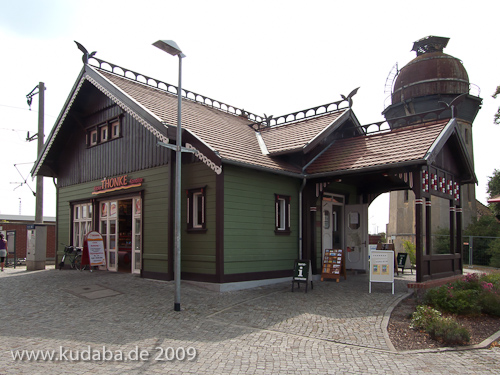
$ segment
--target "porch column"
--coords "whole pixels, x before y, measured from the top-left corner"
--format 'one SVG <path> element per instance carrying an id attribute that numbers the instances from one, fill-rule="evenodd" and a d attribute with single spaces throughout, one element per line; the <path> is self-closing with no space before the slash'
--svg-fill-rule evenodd
<path id="1" fill-rule="evenodd" d="M 457 188 L 458 190 L 455 195 L 456 203 L 455 213 L 456 221 L 456 248 L 455 253 L 459 253 L 458 265 L 459 269 L 455 271 L 463 272 L 463 244 L 462 246 L 463 241 L 462 237 L 463 233 L 462 229 L 463 223 L 462 211 L 461 198 L 461 187 L 459 184 Z"/>
<path id="2" fill-rule="evenodd" d="M 422 181 L 419 173 L 414 173 L 414 188 L 413 188 L 415 195 L 415 222 L 416 244 L 416 282 L 423 282 L 423 270 L 424 266 L 423 257 L 423 250 L 424 246 L 423 239 L 423 209 L 422 186 Z"/>

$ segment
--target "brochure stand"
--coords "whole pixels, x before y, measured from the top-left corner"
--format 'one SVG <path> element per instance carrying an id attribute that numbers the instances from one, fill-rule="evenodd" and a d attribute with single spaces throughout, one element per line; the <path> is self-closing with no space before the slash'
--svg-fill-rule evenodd
<path id="1" fill-rule="evenodd" d="M 346 281 L 346 274 L 344 253 L 343 249 L 326 249 L 325 254 L 323 260 L 323 264 L 321 278 L 321 282 L 325 279 L 335 279 L 338 283 L 342 274 Z"/>

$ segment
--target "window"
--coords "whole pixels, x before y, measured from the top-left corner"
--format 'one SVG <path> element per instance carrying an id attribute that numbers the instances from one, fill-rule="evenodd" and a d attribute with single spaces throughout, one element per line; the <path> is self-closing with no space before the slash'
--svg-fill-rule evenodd
<path id="1" fill-rule="evenodd" d="M 73 205 L 73 246 L 79 247 L 83 247 L 84 243 L 84 236 L 92 230 L 92 203 L 84 203 L 84 204 Z"/>
<path id="2" fill-rule="evenodd" d="M 90 145 L 93 146 L 97 144 L 98 143 L 97 134 L 97 130 L 92 130 L 90 133 Z"/>
<path id="3" fill-rule="evenodd" d="M 99 124 L 88 127 L 86 131 L 87 133 L 87 146 L 92 147 L 121 137 L 120 117 L 115 117 L 111 119 Z"/>
<path id="4" fill-rule="evenodd" d="M 108 127 L 107 125 L 100 127 L 100 136 L 101 134 L 100 141 L 102 142 L 106 142 L 108 139 Z"/>
<path id="5" fill-rule="evenodd" d="M 275 233 L 284 234 L 290 234 L 290 201 L 291 200 L 290 196 L 281 195 L 275 194 L 275 219 L 276 217 L 275 224 Z"/>
<path id="6" fill-rule="evenodd" d="M 120 123 L 119 121 L 115 121 L 111 123 L 111 138 L 114 139 L 119 138 L 120 136 Z"/>
<path id="7" fill-rule="evenodd" d="M 187 196 L 187 225 L 188 231 L 201 232 L 205 232 L 206 230 L 205 203 L 206 193 L 206 187 L 201 188 L 186 190 Z"/>

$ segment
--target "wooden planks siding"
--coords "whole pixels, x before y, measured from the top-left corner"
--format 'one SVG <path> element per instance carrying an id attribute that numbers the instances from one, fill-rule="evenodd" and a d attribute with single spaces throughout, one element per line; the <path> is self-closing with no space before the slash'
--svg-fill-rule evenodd
<path id="1" fill-rule="evenodd" d="M 182 231 L 181 235 L 182 257 L 182 272 L 214 275 L 216 272 L 216 253 L 215 249 L 216 227 L 215 219 L 216 203 L 216 175 L 211 169 L 201 162 L 197 162 L 189 164 L 183 164 L 182 168 L 182 188 L 183 190 L 181 208 Z M 189 189 L 204 187 L 206 185 L 205 210 L 206 232 L 202 233 L 187 232 L 187 201 L 185 191 Z"/>
<path id="2" fill-rule="evenodd" d="M 169 154 L 166 148 L 157 146 L 158 140 L 153 134 L 101 93 L 95 89 L 98 98 L 92 108 L 86 108 L 91 114 L 78 121 L 69 115 L 64 126 L 64 131 L 60 136 L 66 138 L 66 144 L 57 161 L 58 184 L 62 187 L 97 180 L 106 177 L 119 175 L 167 164 Z M 96 125 L 121 115 L 121 137 L 92 147 L 86 147 L 86 128 Z"/>
<path id="3" fill-rule="evenodd" d="M 224 273 L 229 274 L 268 271 L 289 270 L 293 269 L 293 262 L 298 256 L 298 194 L 300 187 L 300 180 L 264 172 L 224 165 L 224 184 L 225 188 L 224 201 Z M 291 235 L 275 235 L 275 194 L 291 195 Z"/>

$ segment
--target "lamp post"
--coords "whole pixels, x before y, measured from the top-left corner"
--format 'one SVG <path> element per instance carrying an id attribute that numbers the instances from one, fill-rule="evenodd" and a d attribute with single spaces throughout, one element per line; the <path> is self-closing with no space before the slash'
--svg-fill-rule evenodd
<path id="1" fill-rule="evenodd" d="M 181 246 L 181 188 L 181 166 L 182 144 L 181 112 L 182 96 L 181 78 L 182 74 L 182 60 L 185 56 L 175 42 L 171 40 L 159 40 L 152 44 L 161 50 L 179 58 L 178 89 L 177 88 L 178 102 L 177 127 L 176 148 L 175 147 L 176 155 L 175 198 L 175 213 L 174 217 L 175 225 L 174 267 L 175 296 L 174 301 L 174 311 L 181 311 L 180 302 Z"/>

